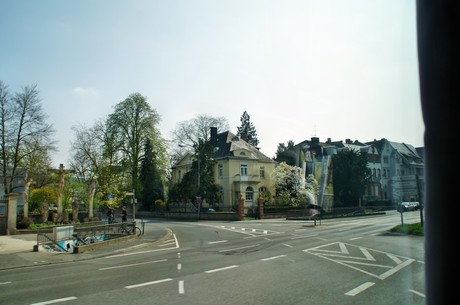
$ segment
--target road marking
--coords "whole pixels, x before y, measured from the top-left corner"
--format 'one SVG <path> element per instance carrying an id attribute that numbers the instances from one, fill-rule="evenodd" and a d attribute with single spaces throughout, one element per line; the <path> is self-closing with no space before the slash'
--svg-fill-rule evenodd
<path id="1" fill-rule="evenodd" d="M 303 251 L 329 260 L 343 265 L 356 270 L 375 277 L 382 280 L 395 273 L 415 261 L 414 259 L 395 255 L 390 253 L 339 242 L 335 242 L 321 246 L 304 250 Z"/>
<path id="2" fill-rule="evenodd" d="M 178 288 L 179 294 L 183 294 L 185 293 L 184 286 L 184 281 L 182 280 L 180 280 L 178 284 Z"/>
<path id="3" fill-rule="evenodd" d="M 353 289 L 346 293 L 344 294 L 350 296 L 354 296 L 370 287 L 374 285 L 376 283 L 371 282 L 367 282 Z"/>
<path id="4" fill-rule="evenodd" d="M 112 258 L 128 256 L 140 254 L 150 253 L 154 252 L 158 252 L 162 251 L 169 250 L 177 249 L 177 247 L 172 247 L 170 248 L 158 249 L 141 251 L 135 252 L 126 253 L 113 255 L 107 256 L 104 258 Z"/>
<path id="5" fill-rule="evenodd" d="M 229 266 L 221 268 L 214 269 L 205 271 L 205 273 L 212 273 L 216 272 L 230 269 L 235 268 L 239 267 L 237 266 L 239 265 L 232 265 L 230 266 Z"/>
<path id="6" fill-rule="evenodd" d="M 128 289 L 129 289 L 141 287 L 150 285 L 157 284 L 165 282 L 171 281 L 174 279 L 168 278 L 166 279 L 165 279 L 154 281 L 142 283 L 128 286 L 124 287 Z"/>
<path id="7" fill-rule="evenodd" d="M 8 282 L 4 282 L 0 283 L 0 285 L 10 284 L 13 282 L 9 281 Z"/>
<path id="8" fill-rule="evenodd" d="M 305 238 L 314 237 L 318 235 L 318 234 L 301 235 L 294 235 L 293 233 L 293 237 L 289 238 L 292 239 L 298 239 Z"/>
<path id="9" fill-rule="evenodd" d="M 292 248 L 294 247 L 288 244 L 283 243 L 282 245 L 286 246 L 287 247 Z"/>
<path id="10" fill-rule="evenodd" d="M 254 245 L 253 245 L 242 247 L 235 248 L 229 249 L 220 250 L 219 252 L 226 252 L 239 250 L 244 249 L 256 247 L 260 245 L 261 244 L 256 244 Z"/>
<path id="11" fill-rule="evenodd" d="M 58 299 L 42 302 L 31 304 L 32 305 L 41 305 L 52 304 L 62 302 L 64 302 L 77 299 L 77 297 L 73 296 L 71 297 L 70 297 Z"/>
<path id="12" fill-rule="evenodd" d="M 277 256 L 272 257 L 261 259 L 259 260 L 263 261 L 266 261 L 275 259 L 284 257 L 287 255 L 279 255 Z"/>
<path id="13" fill-rule="evenodd" d="M 159 260 L 153 261 L 145 262 L 133 264 L 123 265 L 109 267 L 101 268 L 97 269 L 101 271 L 106 270 L 122 268 L 130 267 L 147 264 L 155 263 L 160 262 L 164 262 L 168 260 L 166 259 L 161 259 L 163 260 Z"/>
<path id="14" fill-rule="evenodd" d="M 227 240 L 221 240 L 217 241 L 210 242 L 207 244 L 214 244 L 228 242 Z"/>
<path id="15" fill-rule="evenodd" d="M 182 266 L 179 262 L 177 265 L 177 270 L 180 271 Z"/>
<path id="16" fill-rule="evenodd" d="M 422 297 L 425 298 L 425 294 L 423 294 L 417 291 L 410 289 L 409 291 Z"/>

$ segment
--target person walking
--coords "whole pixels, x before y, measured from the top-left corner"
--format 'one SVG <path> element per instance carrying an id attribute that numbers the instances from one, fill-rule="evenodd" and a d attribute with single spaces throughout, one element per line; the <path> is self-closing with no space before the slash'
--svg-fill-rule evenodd
<path id="1" fill-rule="evenodd" d="M 114 222 L 114 216 L 113 209 L 111 208 L 109 208 L 107 212 L 107 215 L 108 223 L 111 224 Z"/>
<path id="2" fill-rule="evenodd" d="M 121 216 L 122 222 L 126 222 L 127 220 L 127 211 L 125 207 L 123 207 L 121 212 Z"/>

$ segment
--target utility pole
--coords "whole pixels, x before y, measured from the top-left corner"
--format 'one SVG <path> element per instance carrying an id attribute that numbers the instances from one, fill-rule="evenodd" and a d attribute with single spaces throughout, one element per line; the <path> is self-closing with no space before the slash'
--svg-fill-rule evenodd
<path id="1" fill-rule="evenodd" d="M 198 190 L 198 194 L 200 191 L 200 160 L 198 157 L 198 184 L 197 182 Z M 200 219 L 201 208 L 201 204 L 202 200 L 200 195 L 199 198 L 198 196 L 199 200 L 197 200 L 198 208 L 198 219 Z"/>
<path id="2" fill-rule="evenodd" d="M 420 206 L 419 204 L 419 207 L 420 213 L 421 227 L 425 226 L 424 225 L 424 221 L 423 210 L 424 209 L 423 198 L 422 199 L 419 183 L 419 177 L 420 176 L 416 175 L 416 178 L 417 194 Z"/>
<path id="3" fill-rule="evenodd" d="M 134 188 L 133 190 L 133 196 L 132 200 L 133 214 L 133 221 L 135 221 L 135 212 L 136 208 L 135 207 L 136 203 L 135 190 Z"/>

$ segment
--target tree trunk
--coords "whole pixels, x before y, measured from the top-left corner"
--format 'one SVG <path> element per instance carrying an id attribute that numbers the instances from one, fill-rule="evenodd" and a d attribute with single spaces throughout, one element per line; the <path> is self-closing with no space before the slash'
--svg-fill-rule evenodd
<path id="1" fill-rule="evenodd" d="M 92 179 L 90 183 L 88 197 L 88 218 L 92 219 L 93 217 L 93 203 L 95 191 L 96 187 L 95 186 L 96 183 L 95 179 Z"/>

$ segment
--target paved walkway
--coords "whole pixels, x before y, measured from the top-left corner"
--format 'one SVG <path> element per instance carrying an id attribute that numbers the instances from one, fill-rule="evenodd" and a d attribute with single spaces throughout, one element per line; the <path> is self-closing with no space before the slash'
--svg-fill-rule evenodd
<path id="1" fill-rule="evenodd" d="M 109 244 L 105 246 L 82 253 L 77 254 L 62 252 L 53 252 L 42 250 L 36 252 L 32 251 L 37 243 L 37 234 L 32 234 L 4 235 L 0 236 L 0 270 L 4 270 L 32 266 L 61 263 L 73 262 L 95 258 L 140 248 L 162 240 L 168 238 L 171 233 L 169 229 L 165 229 L 152 232 L 147 232 L 139 237 L 134 237 L 131 239 Z"/>

